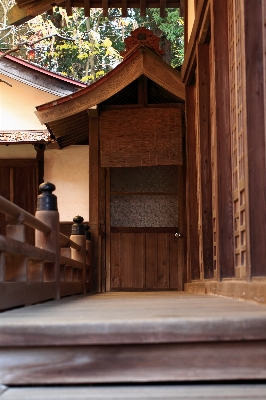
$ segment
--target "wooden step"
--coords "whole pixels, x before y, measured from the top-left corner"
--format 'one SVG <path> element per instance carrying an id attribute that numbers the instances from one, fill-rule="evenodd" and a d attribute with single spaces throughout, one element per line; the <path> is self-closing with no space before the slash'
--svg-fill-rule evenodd
<path id="1" fill-rule="evenodd" d="M 215 400 L 265 400 L 266 388 L 265 384 L 236 384 L 228 385 L 230 384 L 221 385 L 218 384 L 214 385 L 184 385 L 179 386 L 175 385 L 149 386 L 129 386 L 125 387 L 117 386 L 93 387 L 43 388 L 6 388 L 6 391 L 0 396 L 1 400 L 86 400 L 117 400 L 121 399 L 126 400 Z"/>
<path id="2" fill-rule="evenodd" d="M 75 296 L 2 313 L 0 321 L 0 383 L 8 385 L 52 384 L 74 384 L 136 382 L 220 381 L 253 379 L 260 380 L 266 379 L 266 306 L 258 304 L 214 296 L 198 295 L 173 292 L 111 293 L 90 296 Z"/>

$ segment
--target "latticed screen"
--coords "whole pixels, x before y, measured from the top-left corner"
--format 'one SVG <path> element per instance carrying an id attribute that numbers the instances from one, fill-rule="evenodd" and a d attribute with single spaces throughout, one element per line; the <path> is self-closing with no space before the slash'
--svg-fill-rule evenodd
<path id="1" fill-rule="evenodd" d="M 177 200 L 177 166 L 156 166 L 154 167 L 116 168 L 111 168 L 111 226 L 130 227 L 177 227 L 178 223 Z"/>
<path id="2" fill-rule="evenodd" d="M 144 109 L 117 110 L 105 111 L 100 114 L 100 139 L 101 167 L 126 167 L 172 165 L 182 165 L 182 114 L 180 108 L 142 108 Z"/>
<path id="3" fill-rule="evenodd" d="M 241 4 L 241 0 L 229 0 L 228 4 L 229 8 L 229 59 L 230 99 L 231 127 L 232 170 L 232 183 L 233 187 L 234 213 L 235 273 L 236 277 L 242 278 L 246 276 L 246 212 L 245 189 L 245 122 L 245 118 L 244 114 L 245 106 L 244 102 L 245 98 L 245 93 L 243 67 L 244 59 L 243 55 L 244 49 L 244 40 L 243 17 Z"/>

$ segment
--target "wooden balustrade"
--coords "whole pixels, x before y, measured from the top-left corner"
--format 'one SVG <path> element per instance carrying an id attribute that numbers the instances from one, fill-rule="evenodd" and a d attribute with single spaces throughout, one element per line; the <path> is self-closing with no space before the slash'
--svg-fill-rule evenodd
<path id="1" fill-rule="evenodd" d="M 59 232 L 59 214 L 57 210 L 57 197 L 52 193 L 55 189 L 54 185 L 47 182 L 39 186 L 42 193 L 38 198 L 37 209 L 35 217 L 6 199 L 0 196 L 0 212 L 5 213 L 8 223 L 5 236 L 0 235 L 0 311 L 20 306 L 32 304 L 71 295 L 90 292 L 91 280 L 92 258 L 88 251 L 91 247 L 89 242 L 86 238 L 82 217 L 75 217 L 70 239 Z M 35 229 L 35 246 L 25 243 L 25 225 Z M 60 243 L 70 248 L 61 248 Z"/>

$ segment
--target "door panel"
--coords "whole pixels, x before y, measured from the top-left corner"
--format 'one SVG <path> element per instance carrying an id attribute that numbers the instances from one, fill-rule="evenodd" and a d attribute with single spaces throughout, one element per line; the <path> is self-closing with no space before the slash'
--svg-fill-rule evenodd
<path id="1" fill-rule="evenodd" d="M 182 190 L 178 187 L 178 169 L 183 167 L 171 166 L 157 166 L 155 167 L 118 168 L 111 168 L 109 199 L 110 207 L 107 207 L 107 230 L 109 236 L 106 251 L 110 253 L 110 262 L 107 274 L 108 280 L 107 287 L 111 290 L 157 290 L 178 289 L 183 286 L 177 269 L 184 267 L 180 265 L 182 249 L 182 240 L 174 237 L 178 229 L 178 199 Z"/>
<path id="2" fill-rule="evenodd" d="M 37 201 L 38 187 L 38 167 L 37 160 L 33 159 L 25 160 L 14 160 L 8 159 L 6 160 L 0 160 L 0 195 L 11 201 L 31 214 L 35 215 Z M 34 230 L 26 226 L 26 242 L 34 245 Z M 0 213 L 0 233 L 5 236 L 6 226 L 6 219 L 4 214 Z"/>
<path id="3" fill-rule="evenodd" d="M 178 253 L 178 240 L 174 236 L 174 230 L 171 232 L 161 232 L 159 227 L 157 232 L 150 233 L 140 232 L 111 232 L 111 290 L 128 289 L 178 289 L 178 273 L 177 269 Z"/>

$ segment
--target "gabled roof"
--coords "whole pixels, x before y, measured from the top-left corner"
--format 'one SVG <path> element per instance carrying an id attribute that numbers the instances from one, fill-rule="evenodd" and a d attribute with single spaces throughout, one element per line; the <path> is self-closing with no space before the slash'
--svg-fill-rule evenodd
<path id="1" fill-rule="evenodd" d="M 60 120 L 64 115 L 64 118 L 74 115 L 106 101 L 108 99 L 121 91 L 126 87 L 142 76 L 146 77 L 177 98 L 182 102 L 185 98 L 185 89 L 181 79 L 180 72 L 174 69 L 170 66 L 159 56 L 150 49 L 140 44 L 124 61 L 113 70 L 90 86 L 70 95 L 37 107 L 36 115 L 42 123 L 48 124 L 51 122 Z"/>
<path id="2" fill-rule="evenodd" d="M 0 59 L 0 73 L 8 77 L 23 83 L 27 85 L 60 97 L 65 96 L 88 86 L 87 85 L 75 80 L 69 78 L 57 73 L 51 72 L 35 64 L 7 54 L 5 57 Z M 4 53 L 0 53 L 1 56 Z"/>

